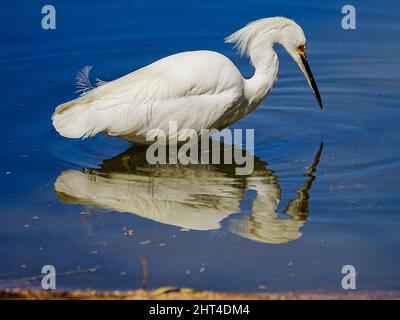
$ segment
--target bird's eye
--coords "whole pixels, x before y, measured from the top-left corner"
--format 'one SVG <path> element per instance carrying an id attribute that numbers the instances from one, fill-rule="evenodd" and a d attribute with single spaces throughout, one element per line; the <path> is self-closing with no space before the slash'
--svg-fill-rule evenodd
<path id="1" fill-rule="evenodd" d="M 302 53 L 306 52 L 305 51 L 305 47 L 304 44 L 301 44 L 297 46 L 297 51 L 301 52 Z"/>

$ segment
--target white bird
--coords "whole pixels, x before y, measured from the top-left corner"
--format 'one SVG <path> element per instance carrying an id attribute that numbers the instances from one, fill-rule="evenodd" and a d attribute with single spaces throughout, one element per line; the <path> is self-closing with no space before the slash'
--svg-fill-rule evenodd
<path id="1" fill-rule="evenodd" d="M 228 220 L 229 229 L 234 233 L 246 238 L 265 243 L 284 243 L 299 238 L 302 234 L 300 229 L 305 223 L 309 214 L 308 203 L 309 195 L 323 148 L 322 143 L 307 172 L 303 186 L 297 190 L 298 197 L 290 201 L 285 211 L 285 219 L 277 212 L 281 197 L 281 190 L 278 177 L 271 171 L 266 168 L 266 163 L 254 156 L 255 171 L 246 176 L 236 176 L 235 169 L 239 164 L 207 165 L 152 165 L 147 162 L 145 149 L 136 146 L 111 159 L 103 161 L 100 169 L 68 170 L 61 173 L 53 186 L 60 200 L 65 203 L 86 205 L 92 207 L 130 213 L 165 224 L 196 230 L 209 230 L 220 229 L 222 220 Z M 247 190 L 256 191 L 256 196 L 252 203 L 250 215 L 235 216 L 240 210 L 240 204 Z M 221 157 L 224 156 L 225 145 L 221 145 Z"/>
<path id="2" fill-rule="evenodd" d="M 81 97 L 58 106 L 52 117 L 54 127 L 62 136 L 70 138 L 84 138 L 103 133 L 139 143 L 146 143 L 146 134 L 153 129 L 163 130 L 170 139 L 172 134 L 168 135 L 169 123 L 174 120 L 177 126 L 176 137 L 180 140 L 180 134 L 186 129 L 191 129 L 200 134 L 202 129 L 222 129 L 232 124 L 254 110 L 269 93 L 276 81 L 278 70 L 278 59 L 274 49 L 274 44 L 281 44 L 301 69 L 322 108 L 320 95 L 306 58 L 306 38 L 300 26 L 290 19 L 278 17 L 255 20 L 226 38 L 226 42 L 235 44 L 241 54 L 247 55 L 255 69 L 254 75 L 249 79 L 245 79 L 230 59 L 216 52 L 210 51 L 194 51 L 178 53 L 164 58 L 113 81 L 105 83 L 88 91 L 84 90 Z"/>

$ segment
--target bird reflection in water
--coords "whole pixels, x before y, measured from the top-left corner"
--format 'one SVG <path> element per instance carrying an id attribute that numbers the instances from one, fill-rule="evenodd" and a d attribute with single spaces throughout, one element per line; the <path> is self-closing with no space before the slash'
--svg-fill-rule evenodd
<path id="1" fill-rule="evenodd" d="M 283 212 L 287 217 L 280 217 L 277 211 L 281 191 L 278 179 L 274 172 L 265 168 L 267 163 L 254 156 L 254 170 L 251 174 L 244 176 L 235 175 L 236 164 L 194 164 L 182 165 L 176 164 L 150 165 L 146 160 L 146 148 L 135 146 L 115 157 L 102 162 L 100 169 L 68 170 L 62 172 L 55 182 L 55 190 L 61 202 L 72 204 L 81 204 L 111 210 L 130 213 L 162 223 L 194 230 L 212 230 L 220 228 L 222 221 L 231 215 L 240 212 L 240 203 L 247 190 L 255 190 L 256 197 L 252 204 L 252 211 L 250 215 L 238 218 L 230 218 L 228 225 L 231 232 L 245 238 L 265 243 L 285 243 L 299 238 L 302 234 L 300 230 L 307 220 L 309 212 L 308 206 L 309 192 L 315 179 L 314 175 L 323 149 L 323 144 L 321 144 L 306 174 L 303 186 L 297 190 L 297 198 L 291 201 Z M 224 155 L 224 145 L 221 144 L 221 160 Z"/>

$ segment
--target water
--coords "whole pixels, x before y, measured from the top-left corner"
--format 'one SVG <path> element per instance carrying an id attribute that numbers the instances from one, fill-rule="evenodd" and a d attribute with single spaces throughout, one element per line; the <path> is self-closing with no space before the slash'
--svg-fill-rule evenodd
<path id="1" fill-rule="evenodd" d="M 398 1 L 352 1 L 357 10 L 357 30 L 341 29 L 341 1 L 301 1 L 173 1 L 121 1 L 113 4 L 104 2 L 52 1 L 57 10 L 57 30 L 41 30 L 41 1 L 14 1 L 1 11 L 0 85 L 2 89 L 2 103 L 0 195 L 0 287 L 40 287 L 40 281 L 28 278 L 39 276 L 43 264 L 53 264 L 59 274 L 57 285 L 59 289 L 123 290 L 140 288 L 142 284 L 141 256 L 148 260 L 148 288 L 170 285 L 222 291 L 259 292 L 265 284 L 269 291 L 341 291 L 342 265 L 353 264 L 358 272 L 357 287 L 361 290 L 400 290 L 399 178 L 398 106 L 400 77 Z M 92 76 L 107 80 L 114 79 L 169 54 L 187 50 L 208 49 L 220 52 L 231 58 L 246 77 L 253 72 L 246 59 L 239 58 L 223 38 L 251 20 L 275 14 L 294 18 L 305 30 L 308 40 L 308 57 L 326 108 L 320 111 L 301 73 L 283 50 L 278 48 L 280 63 L 279 81 L 271 94 L 256 111 L 235 124 L 233 128 L 255 128 L 256 170 L 252 179 L 235 176 L 231 166 L 191 166 L 186 168 L 152 167 L 143 162 L 141 151 L 120 140 L 100 136 L 85 140 L 68 140 L 57 135 L 49 120 L 56 105 L 75 98 L 73 80 L 76 72 L 84 65 L 94 65 Z M 77 196 L 63 193 L 62 182 L 66 183 L 70 193 L 77 193 L 84 183 L 92 183 L 95 193 Z M 324 145 L 315 173 L 304 175 L 318 153 L 322 141 Z M 117 190 L 121 190 L 126 199 L 118 198 Z M 246 190 L 246 182 L 256 186 Z M 275 209 L 279 193 L 281 200 Z"/>

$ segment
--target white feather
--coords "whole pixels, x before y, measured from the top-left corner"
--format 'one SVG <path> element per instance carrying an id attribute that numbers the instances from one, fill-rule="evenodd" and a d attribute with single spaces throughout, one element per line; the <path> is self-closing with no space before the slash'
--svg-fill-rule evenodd
<path id="1" fill-rule="evenodd" d="M 253 21 L 248 24 L 244 27 L 229 36 L 224 39 L 226 43 L 234 43 L 240 55 L 244 55 L 249 56 L 251 51 L 252 47 L 256 47 L 263 44 L 265 40 L 266 34 L 274 30 L 278 31 L 278 32 L 282 30 L 286 27 L 292 27 L 297 25 L 293 20 L 281 17 L 274 17 L 272 18 L 266 18 Z"/>
<path id="2" fill-rule="evenodd" d="M 226 42 L 236 42 L 240 51 L 248 54 L 256 70 L 252 79 L 244 79 L 231 60 L 221 54 L 210 51 L 201 51 L 185 52 L 169 56 L 111 82 L 97 81 L 98 86 L 93 86 L 89 80 L 90 66 L 84 67 L 77 76 L 78 91 L 83 93 L 80 97 L 57 107 L 52 117 L 54 127 L 62 136 L 74 138 L 91 136 L 101 132 L 139 143 L 146 143 L 146 134 L 152 129 L 159 129 L 167 133 L 167 138 L 176 138 L 186 129 L 192 129 L 198 133 L 203 129 L 223 129 L 255 109 L 270 91 L 277 78 L 278 62 L 272 46 L 278 42 L 283 44 L 290 54 L 294 55 L 296 41 L 306 41 L 300 27 L 291 20 L 283 18 L 267 18 L 252 23 L 227 38 Z M 177 131 L 175 135 L 168 132 L 170 120 L 177 122 Z M 270 32 L 272 30 L 282 30 L 289 27 L 289 32 L 279 34 Z"/>
<path id="3" fill-rule="evenodd" d="M 90 81 L 89 76 L 89 74 L 93 67 L 91 66 L 85 66 L 76 74 L 75 81 L 75 86 L 78 90 L 77 89 L 76 93 L 80 93 L 83 95 L 88 91 L 94 88 Z"/>
<path id="4" fill-rule="evenodd" d="M 86 65 L 76 74 L 75 81 L 75 86 L 78 90 L 77 89 L 76 93 L 81 93 L 81 96 L 82 95 L 96 87 L 106 84 L 108 82 L 97 78 L 96 79 L 95 85 L 93 86 L 90 80 L 90 71 L 94 68 L 91 66 Z"/>

